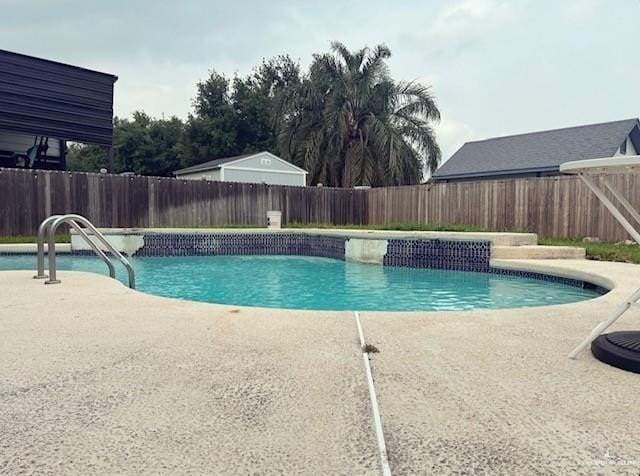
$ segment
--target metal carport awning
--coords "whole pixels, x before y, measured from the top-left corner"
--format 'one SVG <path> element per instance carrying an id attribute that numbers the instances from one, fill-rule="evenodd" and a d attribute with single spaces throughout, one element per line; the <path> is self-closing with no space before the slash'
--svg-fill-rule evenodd
<path id="1" fill-rule="evenodd" d="M 114 84 L 117 80 L 117 76 L 68 64 L 0 49 L 0 131 L 21 135 L 52 138 L 64 141 L 71 141 L 97 145 L 109 148 L 112 161 L 113 135 L 113 102 Z"/>
<path id="2" fill-rule="evenodd" d="M 640 234 L 608 196 L 605 191 L 609 191 L 613 197 L 631 216 L 640 226 L 640 214 L 619 191 L 615 189 L 607 179 L 606 175 L 634 172 L 640 173 L 640 155 L 623 156 L 567 162 L 560 165 L 560 173 L 577 175 L 611 213 L 614 217 L 640 246 Z M 610 317 L 599 324 L 592 330 L 588 337 L 581 342 L 568 356 L 574 359 L 635 303 L 640 300 L 640 287 L 618 306 Z M 600 176 L 600 185 L 593 178 L 594 174 Z"/>

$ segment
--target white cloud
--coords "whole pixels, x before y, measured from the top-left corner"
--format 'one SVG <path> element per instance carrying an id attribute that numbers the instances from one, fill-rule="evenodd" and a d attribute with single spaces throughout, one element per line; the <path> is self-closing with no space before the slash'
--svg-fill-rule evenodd
<path id="1" fill-rule="evenodd" d="M 464 143 L 473 140 L 478 139 L 477 133 L 472 126 L 463 122 L 452 119 L 444 118 L 435 128 L 438 142 L 442 150 L 442 163 L 446 162 Z"/>
<path id="2" fill-rule="evenodd" d="M 448 4 L 438 13 L 430 27 L 428 33 L 429 38 L 436 51 L 444 50 L 448 51 L 465 49 L 476 46 L 490 38 L 492 34 L 511 23 L 517 15 L 517 6 L 512 2 L 505 0 L 463 0 L 453 4 Z M 524 2 L 520 2 L 520 8 Z"/>

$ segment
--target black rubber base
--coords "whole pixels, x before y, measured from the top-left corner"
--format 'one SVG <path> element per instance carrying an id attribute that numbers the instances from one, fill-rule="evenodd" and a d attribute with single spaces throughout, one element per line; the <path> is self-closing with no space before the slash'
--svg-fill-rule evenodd
<path id="1" fill-rule="evenodd" d="M 640 331 L 628 331 L 624 332 L 617 332 L 606 334 L 600 336 L 592 342 L 591 347 L 592 354 L 599 360 L 615 367 L 636 373 L 640 373 Z"/>

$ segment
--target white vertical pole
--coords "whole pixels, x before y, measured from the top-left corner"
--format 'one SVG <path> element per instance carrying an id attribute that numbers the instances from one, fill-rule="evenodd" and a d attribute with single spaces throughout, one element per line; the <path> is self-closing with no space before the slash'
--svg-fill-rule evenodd
<path id="1" fill-rule="evenodd" d="M 608 189 L 611 193 L 623 206 L 636 221 L 636 222 L 640 223 L 640 215 L 632 205 L 628 201 L 623 195 L 613 188 L 607 180 L 603 177 L 602 182 L 607 190 Z"/>

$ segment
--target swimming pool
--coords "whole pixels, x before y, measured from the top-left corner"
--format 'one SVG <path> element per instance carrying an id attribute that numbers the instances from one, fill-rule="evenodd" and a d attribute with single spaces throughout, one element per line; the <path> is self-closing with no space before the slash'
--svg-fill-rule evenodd
<path id="1" fill-rule="evenodd" d="M 245 256 L 227 255 L 205 256 L 135 257 L 129 258 L 136 271 L 137 290 L 151 294 L 196 301 L 233 305 L 315 310 L 433 311 L 512 308 L 570 303 L 593 298 L 602 294 L 596 288 L 567 280 L 560 282 L 491 273 L 374 265 L 342 261 L 338 259 L 310 256 L 256 255 Z M 106 275 L 106 265 L 95 257 L 58 255 L 59 270 L 87 271 Z M 35 269 L 35 256 L 17 255 L 0 255 L 0 270 L 21 269 Z M 126 283 L 126 273 L 120 264 L 115 262 L 119 280 Z"/>

